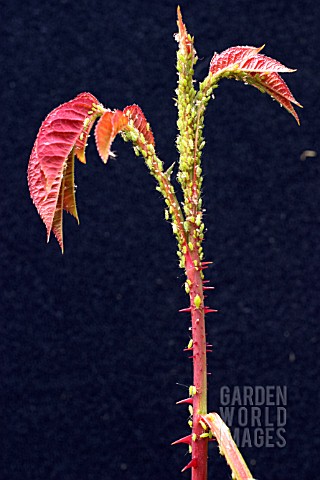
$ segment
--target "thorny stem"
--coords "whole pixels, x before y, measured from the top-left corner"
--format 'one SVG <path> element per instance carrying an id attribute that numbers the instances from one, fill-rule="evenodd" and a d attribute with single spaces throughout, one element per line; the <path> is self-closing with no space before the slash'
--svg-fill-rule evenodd
<path id="1" fill-rule="evenodd" d="M 186 273 L 190 286 L 190 300 L 192 331 L 192 348 L 193 370 L 193 393 L 193 409 L 192 440 L 191 444 L 192 450 L 192 480 L 207 480 L 207 461 L 208 441 L 207 437 L 202 437 L 204 430 L 200 423 L 201 415 L 207 413 L 207 366 L 206 351 L 207 347 L 205 325 L 205 311 L 204 306 L 203 283 L 201 271 L 194 263 L 195 261 L 199 263 L 198 253 L 196 252 L 188 252 L 186 256 Z"/>
<path id="2" fill-rule="evenodd" d="M 203 178 L 200 159 L 204 142 L 202 133 L 204 118 L 204 111 L 210 97 L 209 85 L 198 91 L 194 88 L 193 68 L 197 60 L 196 52 L 193 46 L 193 39 L 187 32 L 182 20 L 180 9 L 178 7 L 178 35 L 179 49 L 177 55 L 178 87 L 176 91 L 177 95 L 178 119 L 177 123 L 179 131 L 177 146 L 180 154 L 178 180 L 182 188 L 184 199 L 184 211 L 186 219 L 184 226 L 186 233 L 187 242 L 182 252 L 184 261 L 181 266 L 185 268 L 186 280 L 186 291 L 189 295 L 190 307 L 185 309 L 191 313 L 191 319 L 192 341 L 189 349 L 192 353 L 193 369 L 193 383 L 190 388 L 190 396 L 189 403 L 192 403 L 192 410 L 189 408 L 192 417 L 189 421 L 192 431 L 188 441 L 192 458 L 183 471 L 190 467 L 192 480 L 207 480 L 208 435 L 206 426 L 201 420 L 201 415 L 207 414 L 207 346 L 205 326 L 205 314 L 207 310 L 204 304 L 202 264 L 203 255 L 202 246 L 204 226 L 202 219 L 203 212 L 202 208 L 201 191 Z"/>

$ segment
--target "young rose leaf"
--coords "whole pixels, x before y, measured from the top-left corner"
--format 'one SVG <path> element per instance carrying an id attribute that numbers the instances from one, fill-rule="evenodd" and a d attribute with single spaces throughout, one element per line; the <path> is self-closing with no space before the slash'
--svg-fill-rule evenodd
<path id="1" fill-rule="evenodd" d="M 268 73 L 273 72 L 290 73 L 296 71 L 285 66 L 276 60 L 272 58 L 266 56 L 262 54 L 258 54 L 254 56 L 244 60 L 239 63 L 238 69 L 244 72 L 250 72 L 254 73 L 255 72 L 260 73 L 264 72 Z"/>
<path id="2" fill-rule="evenodd" d="M 300 121 L 298 116 L 292 104 L 293 103 L 298 106 L 302 108 L 302 106 L 293 96 L 289 88 L 283 79 L 277 73 L 273 73 L 258 75 L 252 73 L 250 75 L 251 79 L 247 78 L 248 82 L 260 90 L 269 94 L 273 98 L 281 104 L 289 113 L 293 115 L 299 125 L 300 125 Z"/>
<path id="3" fill-rule="evenodd" d="M 82 93 L 72 100 L 61 105 L 52 111 L 45 119 L 40 128 L 37 139 L 37 152 L 41 168 L 47 180 L 46 190 L 50 191 L 53 182 L 58 175 L 61 175 L 66 159 L 75 145 L 82 132 L 86 119 L 96 118 L 98 114 L 93 112 L 94 105 L 98 105 L 98 101 L 94 96 L 89 93 Z"/>
<path id="4" fill-rule="evenodd" d="M 269 94 L 282 105 L 291 113 L 299 124 L 299 118 L 292 105 L 293 104 L 302 107 L 295 99 L 283 79 L 279 76 L 278 72 L 287 73 L 296 71 L 286 67 L 278 61 L 258 53 L 263 47 L 258 48 L 247 46 L 239 46 L 229 48 L 220 54 L 215 54 L 211 61 L 209 70 L 211 74 L 220 77 L 224 76 L 237 79 L 254 86 L 261 91 Z"/>
<path id="5" fill-rule="evenodd" d="M 134 126 L 143 136 L 146 142 L 137 141 L 138 145 L 140 146 L 144 143 L 148 144 L 155 145 L 154 137 L 151 129 L 149 124 L 146 119 L 140 107 L 134 104 L 135 105 L 127 106 L 123 111 L 124 115 L 126 115 L 130 121 L 131 119 Z"/>
<path id="6" fill-rule="evenodd" d="M 119 110 L 113 111 L 106 111 L 103 115 L 99 120 L 96 126 L 95 133 L 95 138 L 98 151 L 100 156 L 104 163 L 106 163 L 110 154 L 111 145 L 113 141 L 116 136 L 128 123 L 128 118 L 123 112 Z"/>
<path id="7" fill-rule="evenodd" d="M 111 144 L 118 133 L 129 128 L 128 124 L 130 120 L 134 127 L 139 131 L 140 135 L 136 141 L 141 148 L 147 144 L 152 144 L 154 147 L 154 138 L 149 125 L 140 107 L 136 105 L 126 106 L 123 111 L 118 110 L 112 111 L 105 111 L 105 112 L 98 122 L 95 131 L 95 136 L 98 152 L 104 163 L 106 163 L 110 153 Z"/>
<path id="8" fill-rule="evenodd" d="M 61 197 L 59 200 L 63 175 L 56 178 L 52 185 L 49 194 L 46 189 L 46 178 L 40 166 L 37 150 L 37 145 L 38 141 L 36 140 L 30 157 L 28 169 L 28 181 L 31 198 L 36 207 L 41 218 L 46 226 L 47 232 L 47 240 L 49 240 L 51 229 L 52 231 L 53 222 L 58 203 L 61 204 Z M 55 226 L 55 230 L 58 231 L 57 223 L 57 219 L 56 217 Z M 61 245 L 62 240 L 61 238 L 58 240 Z"/>
<path id="9" fill-rule="evenodd" d="M 244 62 L 250 58 L 255 56 L 262 50 L 264 46 L 260 47 L 244 46 L 238 46 L 234 47 L 231 47 L 219 54 L 215 53 L 210 63 L 209 71 L 213 74 L 221 73 L 224 70 L 232 70 L 242 62 Z"/>
<path id="10" fill-rule="evenodd" d="M 85 145 L 81 145 L 83 130 L 86 126 L 86 135 L 93 122 L 101 112 L 103 108 L 94 96 L 89 93 L 84 93 L 79 95 L 74 99 L 58 107 L 47 116 L 40 128 L 30 158 L 28 168 L 28 182 L 31 197 L 40 215 L 46 226 L 48 240 L 52 229 L 63 251 L 62 226 L 62 209 L 70 213 L 78 220 L 74 190 L 74 152 L 83 157 Z"/>

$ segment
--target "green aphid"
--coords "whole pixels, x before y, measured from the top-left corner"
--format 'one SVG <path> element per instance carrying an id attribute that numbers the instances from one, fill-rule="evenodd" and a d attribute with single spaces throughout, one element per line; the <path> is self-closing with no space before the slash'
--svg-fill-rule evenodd
<path id="1" fill-rule="evenodd" d="M 196 395 L 197 391 L 195 386 L 194 385 L 190 385 L 189 390 L 189 396 L 192 397 L 195 395 Z"/>
<path id="2" fill-rule="evenodd" d="M 197 294 L 194 299 L 194 304 L 197 309 L 199 309 L 201 305 L 202 301 L 200 296 Z"/>

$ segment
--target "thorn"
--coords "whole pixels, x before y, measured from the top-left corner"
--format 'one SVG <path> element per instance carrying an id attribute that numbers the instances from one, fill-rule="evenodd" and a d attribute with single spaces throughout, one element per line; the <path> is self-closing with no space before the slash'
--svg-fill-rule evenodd
<path id="1" fill-rule="evenodd" d="M 206 290 L 213 290 L 216 288 L 213 286 L 204 286 L 203 288 L 204 292 Z"/>
<path id="2" fill-rule="evenodd" d="M 171 445 L 177 445 L 175 444 L 185 443 L 189 445 L 191 445 L 192 441 L 192 435 L 190 434 L 177 440 L 171 443 Z"/>
<path id="3" fill-rule="evenodd" d="M 182 313 L 185 312 L 191 312 L 191 307 L 186 307 L 188 308 L 181 309 L 178 311 Z"/>
<path id="4" fill-rule="evenodd" d="M 175 403 L 178 405 L 179 404 L 191 404 L 192 406 L 193 402 L 193 400 L 190 396 L 189 398 L 183 399 Z"/>
<path id="5" fill-rule="evenodd" d="M 193 351 L 193 347 L 189 348 L 184 348 L 183 350 L 184 352 L 189 351 Z"/>
<path id="6" fill-rule="evenodd" d="M 214 351 L 210 349 L 206 349 L 207 354 L 208 353 L 212 353 Z"/>
<path id="7" fill-rule="evenodd" d="M 180 471 L 183 472 L 190 468 L 195 468 L 197 467 L 197 463 L 198 463 L 196 458 L 192 458 L 192 460 Z"/>
<path id="8" fill-rule="evenodd" d="M 208 343 L 207 342 L 206 347 L 210 347 L 208 348 L 213 347 L 213 345 Z"/>
<path id="9" fill-rule="evenodd" d="M 214 263 L 211 261 L 204 261 L 206 262 L 201 262 L 202 267 L 204 265 L 210 265 Z"/>
<path id="10" fill-rule="evenodd" d="M 205 284 L 210 283 L 210 280 L 203 280 L 203 282 L 201 283 Z"/>
<path id="11" fill-rule="evenodd" d="M 191 359 L 195 358 L 195 355 L 191 355 L 193 356 L 189 356 L 188 358 Z"/>
<path id="12" fill-rule="evenodd" d="M 213 312 L 214 313 L 218 312 L 218 310 L 209 308 L 210 307 L 205 306 L 204 308 L 204 312 L 205 314 Z"/>

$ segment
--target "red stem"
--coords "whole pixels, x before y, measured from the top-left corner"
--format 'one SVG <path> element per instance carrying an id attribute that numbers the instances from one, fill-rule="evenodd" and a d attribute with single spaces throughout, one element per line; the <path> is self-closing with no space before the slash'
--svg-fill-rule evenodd
<path id="1" fill-rule="evenodd" d="M 207 480 L 207 466 L 208 438 L 202 438 L 199 436 L 205 432 L 200 423 L 201 415 L 207 414 L 207 371 L 206 348 L 205 315 L 203 289 L 203 282 L 201 274 L 201 265 L 197 250 L 186 253 L 186 270 L 187 278 L 190 283 L 190 299 L 193 347 L 193 385 L 196 389 L 193 398 L 193 415 L 192 438 L 192 480 Z"/>

